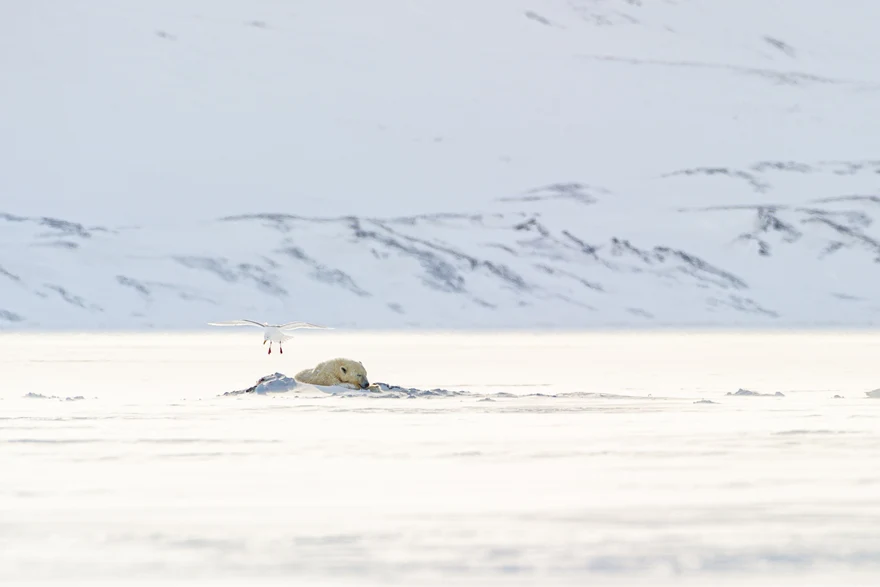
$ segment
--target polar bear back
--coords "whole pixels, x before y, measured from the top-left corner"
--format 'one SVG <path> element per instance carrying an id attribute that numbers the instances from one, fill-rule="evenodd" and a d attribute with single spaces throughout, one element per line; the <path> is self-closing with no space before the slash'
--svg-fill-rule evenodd
<path id="1" fill-rule="evenodd" d="M 365 367 L 361 362 L 345 358 L 334 358 L 320 363 L 313 368 L 301 371 L 295 375 L 294 379 L 303 383 L 315 385 L 329 386 L 333 385 L 356 388 L 367 388 L 369 384 Z"/>

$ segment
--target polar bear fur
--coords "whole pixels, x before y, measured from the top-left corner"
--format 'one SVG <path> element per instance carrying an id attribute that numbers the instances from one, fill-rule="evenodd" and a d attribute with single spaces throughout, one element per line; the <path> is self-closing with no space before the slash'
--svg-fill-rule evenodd
<path id="1" fill-rule="evenodd" d="M 365 367 L 361 362 L 343 358 L 335 358 L 320 363 L 313 368 L 301 371 L 295 375 L 294 379 L 302 383 L 325 386 L 340 386 L 355 389 L 366 389 L 370 386 Z"/>

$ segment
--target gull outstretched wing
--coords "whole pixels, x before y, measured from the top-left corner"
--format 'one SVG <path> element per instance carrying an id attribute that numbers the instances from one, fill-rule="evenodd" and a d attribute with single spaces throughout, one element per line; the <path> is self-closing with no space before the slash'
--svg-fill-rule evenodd
<path id="1" fill-rule="evenodd" d="M 208 325 L 219 326 L 239 326 L 250 325 L 265 328 L 269 325 L 260 322 L 249 320 L 243 319 L 241 320 L 236 320 L 220 322 L 209 322 Z"/>
<path id="2" fill-rule="evenodd" d="M 286 330 L 301 329 L 305 328 L 318 329 L 333 329 L 327 326 L 317 325 L 305 322 L 290 322 L 278 326 L 279 329 Z"/>

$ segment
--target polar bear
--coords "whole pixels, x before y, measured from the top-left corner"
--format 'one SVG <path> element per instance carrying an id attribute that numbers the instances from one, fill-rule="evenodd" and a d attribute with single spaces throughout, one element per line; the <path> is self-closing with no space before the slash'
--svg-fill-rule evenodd
<path id="1" fill-rule="evenodd" d="M 355 389 L 366 389 L 370 385 L 367 376 L 366 370 L 361 362 L 343 358 L 335 358 L 320 363 L 313 368 L 301 371 L 295 375 L 294 379 L 302 383 L 325 386 L 340 386 Z"/>

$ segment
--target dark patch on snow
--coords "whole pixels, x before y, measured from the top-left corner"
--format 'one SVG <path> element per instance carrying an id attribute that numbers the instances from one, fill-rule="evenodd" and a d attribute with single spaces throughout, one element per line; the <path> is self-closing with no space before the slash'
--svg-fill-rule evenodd
<path id="1" fill-rule="evenodd" d="M 760 205 L 757 209 L 757 216 L 756 227 L 754 231 L 740 235 L 736 240 L 754 240 L 758 245 L 758 254 L 764 256 L 770 256 L 771 252 L 770 243 L 761 236 L 773 233 L 780 233 L 784 242 L 789 243 L 794 243 L 802 237 L 803 233 L 790 224 L 782 220 L 777 214 L 778 208 L 773 206 L 765 207 Z"/>
<path id="2" fill-rule="evenodd" d="M 597 258 L 598 247 L 587 244 L 586 242 L 573 235 L 573 234 L 566 230 L 562 230 L 560 233 L 576 245 L 582 252 L 595 258 Z"/>
<path id="3" fill-rule="evenodd" d="M 173 292 L 181 299 L 188 301 L 195 301 L 204 302 L 217 305 L 216 301 L 210 298 L 204 296 L 185 287 L 173 284 L 162 282 L 147 281 L 142 284 L 152 292 L 158 289 L 167 290 Z"/>
<path id="4" fill-rule="evenodd" d="M 880 160 L 866 160 L 862 161 L 832 161 L 823 163 L 827 166 L 833 167 L 833 173 L 837 175 L 856 175 L 862 172 L 875 173 L 880 173 Z"/>
<path id="5" fill-rule="evenodd" d="M 277 269 L 281 267 L 281 265 L 272 259 L 266 256 L 262 256 L 261 258 L 265 264 L 267 266 L 271 269 Z"/>
<path id="6" fill-rule="evenodd" d="M 683 265 L 678 267 L 677 271 L 686 273 L 702 281 L 707 281 L 724 288 L 747 289 L 747 284 L 741 279 L 733 274 L 716 267 L 702 259 L 686 252 L 668 247 L 656 246 L 650 250 L 644 250 L 634 246 L 628 240 L 612 238 L 612 245 L 611 254 L 615 256 L 630 255 L 635 256 L 645 264 L 650 265 L 657 263 L 665 263 L 671 259 L 682 261 Z"/>
<path id="7" fill-rule="evenodd" d="M 458 213 L 432 213 L 401 217 L 395 217 L 384 219 L 370 219 L 380 221 L 389 224 L 415 226 L 421 222 L 425 222 L 435 226 L 459 226 L 463 220 L 475 227 L 482 227 L 486 219 L 492 218 L 499 219 L 505 216 L 499 213 L 486 215 L 482 214 Z M 521 216 L 525 216 L 525 213 L 520 213 Z"/>
<path id="8" fill-rule="evenodd" d="M 729 392 L 725 395 L 730 396 L 736 396 L 759 397 L 785 397 L 781 392 L 776 392 L 772 394 L 766 393 L 761 393 L 741 388 L 735 392 Z"/>
<path id="9" fill-rule="evenodd" d="M 866 228 L 873 224 L 873 220 L 869 214 L 859 210 L 835 210 L 833 211 L 815 208 L 798 207 L 793 209 L 794 211 L 806 214 L 812 217 L 826 217 L 834 219 L 839 222 L 843 222 L 847 224 L 852 228 Z M 807 220 L 801 221 L 806 222 Z"/>
<path id="10" fill-rule="evenodd" d="M 66 402 L 85 400 L 84 396 L 63 397 L 55 396 L 49 396 L 37 393 L 32 392 L 28 392 L 22 397 L 29 399 L 48 399 L 62 401 L 68 401 Z"/>
<path id="11" fill-rule="evenodd" d="M 266 293 L 277 296 L 284 296 L 288 294 L 287 290 L 277 284 L 277 276 L 269 272 L 259 265 L 248 263 L 242 263 L 237 266 L 240 275 L 250 280 L 257 285 L 257 287 Z"/>
<path id="12" fill-rule="evenodd" d="M 47 227 L 69 236 L 75 236 L 86 239 L 87 238 L 91 238 L 92 235 L 82 224 L 55 218 L 47 217 L 42 217 L 39 221 L 40 224 Z"/>
<path id="13" fill-rule="evenodd" d="M 524 13 L 526 18 L 530 19 L 544 25 L 549 26 L 553 26 L 549 20 L 542 16 L 532 11 L 527 11 Z"/>
<path id="14" fill-rule="evenodd" d="M 596 311 L 595 307 L 591 305 L 574 299 L 564 294 L 548 294 L 547 299 L 557 299 L 567 303 L 589 311 Z M 535 327 L 542 328 L 552 327 L 553 323 L 538 323 Z"/>
<path id="15" fill-rule="evenodd" d="M 10 272 L 1 266 L 0 267 L 0 276 L 3 276 L 16 282 L 21 283 L 22 281 L 20 277 Z"/>
<path id="16" fill-rule="evenodd" d="M 497 306 L 489 302 L 477 297 L 473 297 L 472 300 L 475 304 L 488 309 L 493 309 L 493 310 L 497 308 Z"/>
<path id="17" fill-rule="evenodd" d="M 227 268 L 228 261 L 222 258 L 218 259 L 206 257 L 181 257 L 175 256 L 174 260 L 188 268 L 204 270 L 213 273 L 222 279 L 227 282 L 234 283 L 238 281 L 239 277 L 237 273 Z"/>
<path id="18" fill-rule="evenodd" d="M 189 268 L 207 271 L 212 273 L 229 283 L 237 283 L 243 281 L 251 281 L 261 290 L 266 293 L 277 296 L 285 296 L 289 293 L 277 283 L 278 277 L 260 266 L 249 263 L 243 263 L 232 266 L 226 258 L 217 258 L 190 256 L 174 256 L 173 259 L 180 264 Z"/>
<path id="19" fill-rule="evenodd" d="M 827 245 L 819 255 L 820 259 L 832 254 L 845 247 L 846 246 L 843 242 L 837 241 L 832 241 Z"/>
<path id="20" fill-rule="evenodd" d="M 744 171 L 721 167 L 701 167 L 676 171 L 665 175 L 662 177 L 670 177 L 682 175 L 687 176 L 714 176 L 719 175 L 744 180 L 751 186 L 753 190 L 759 193 L 763 193 L 769 190 L 770 185 L 760 180 L 754 175 Z"/>
<path id="21" fill-rule="evenodd" d="M 623 24 L 639 24 L 639 20 L 627 13 L 619 10 L 604 10 L 593 8 L 587 4 L 576 4 L 572 3 L 571 8 L 580 15 L 582 19 L 596 26 L 613 26 Z M 642 0 L 624 0 L 625 3 L 634 6 L 641 6 Z"/>
<path id="22" fill-rule="evenodd" d="M 309 217 L 280 213 L 257 213 L 253 214 L 233 215 L 220 218 L 221 221 L 228 222 L 260 220 L 264 222 L 264 226 L 272 228 L 283 233 L 289 233 L 292 229 L 292 224 L 297 222 L 307 224 L 322 223 L 326 224 L 339 223 L 345 223 L 357 219 L 352 216 L 326 217 Z"/>
<path id="23" fill-rule="evenodd" d="M 116 279 L 119 284 L 125 287 L 129 287 L 136 290 L 137 292 L 146 297 L 150 297 L 151 293 L 148 287 L 139 281 L 122 275 L 117 275 Z"/>
<path id="24" fill-rule="evenodd" d="M 80 246 L 78 242 L 59 240 L 50 242 L 38 243 L 31 246 L 51 247 L 72 250 L 78 249 Z"/>
<path id="25" fill-rule="evenodd" d="M 100 227 L 86 228 L 83 224 L 52 217 L 40 217 L 36 218 L 19 216 L 5 213 L 0 213 L 0 219 L 12 222 L 28 222 L 45 227 L 53 231 L 47 233 L 39 234 L 38 237 L 48 237 L 53 238 L 61 236 L 71 238 L 90 239 L 93 231 L 101 231 L 108 232 L 107 229 Z M 74 248 L 79 245 L 63 239 L 49 245 L 62 246 L 70 248 Z"/>
<path id="26" fill-rule="evenodd" d="M 514 225 L 514 230 L 519 231 L 537 231 L 542 237 L 550 237 L 550 230 L 543 225 L 534 218 L 531 218 L 530 220 Z"/>
<path id="27" fill-rule="evenodd" d="M 647 311 L 643 309 L 639 308 L 626 308 L 626 311 L 631 314 L 634 315 L 650 319 L 654 319 L 654 315 Z"/>
<path id="28" fill-rule="evenodd" d="M 633 65 L 642 65 L 683 68 L 718 70 L 759 77 L 780 84 L 795 86 L 805 86 L 809 84 L 855 84 L 862 83 L 855 80 L 833 78 L 797 71 L 784 71 L 762 68 L 755 68 L 719 63 L 688 61 L 671 61 L 629 58 L 607 55 L 581 55 L 580 58 L 589 60 L 615 62 Z"/>
<path id="29" fill-rule="evenodd" d="M 863 231 L 874 223 L 872 217 L 862 210 L 828 210 L 816 207 L 792 207 L 774 204 L 761 206 L 748 205 L 738 206 L 721 206 L 681 211 L 756 210 L 756 227 L 753 231 L 741 234 L 736 240 L 757 242 L 758 254 L 764 256 L 770 256 L 772 251 L 770 241 L 772 235 L 779 235 L 783 244 L 792 244 L 803 238 L 804 234 L 803 230 L 796 228 L 794 222 L 783 220 L 783 213 L 795 219 L 802 225 L 816 224 L 825 226 L 833 230 L 837 238 L 830 240 L 818 257 L 823 258 L 845 248 L 858 247 L 869 251 L 874 255 L 875 261 L 880 262 L 880 242 Z M 866 197 L 827 198 L 822 200 L 812 200 L 817 203 L 849 200 L 854 201 L 873 201 Z"/>
<path id="30" fill-rule="evenodd" d="M 465 293 L 465 281 L 453 265 L 444 260 L 435 252 L 419 248 L 413 244 L 402 242 L 403 240 L 364 228 L 360 222 L 356 219 L 351 222 L 355 238 L 363 240 L 373 241 L 404 254 L 413 257 L 420 263 L 426 274 L 422 279 L 423 283 L 433 289 L 453 293 Z"/>
<path id="31" fill-rule="evenodd" d="M 605 290 L 600 284 L 592 282 L 570 272 L 554 268 L 544 264 L 535 264 L 534 267 L 540 271 L 549 275 L 562 276 L 576 281 L 588 289 L 599 292 L 604 292 Z"/>
<path id="32" fill-rule="evenodd" d="M 788 56 L 794 58 L 795 54 L 794 48 L 782 41 L 773 37 L 765 36 L 763 40 L 776 49 Z"/>
<path id="33" fill-rule="evenodd" d="M 773 318 L 778 318 L 779 314 L 775 311 L 763 307 L 753 300 L 753 299 L 731 294 L 725 299 L 711 297 L 707 299 L 707 304 L 711 307 L 724 306 L 747 313 L 756 314 L 761 314 Z"/>
<path id="34" fill-rule="evenodd" d="M 88 305 L 83 298 L 70 292 L 65 288 L 61 286 L 50 284 L 44 284 L 45 288 L 55 292 L 66 302 L 70 304 L 83 309 L 92 310 L 103 312 L 102 308 L 94 304 Z"/>
<path id="35" fill-rule="evenodd" d="M 438 258 L 434 252 L 445 253 L 474 271 L 484 269 L 507 284 L 517 290 L 525 291 L 531 289 L 530 285 L 517 273 L 505 265 L 485 260 L 478 259 L 444 244 L 434 243 L 423 239 L 405 235 L 390 228 L 384 223 L 377 221 L 372 221 L 374 225 L 378 226 L 399 239 L 403 239 L 412 245 L 420 245 L 430 249 L 435 258 Z M 461 285 L 459 291 L 463 291 L 464 279 L 459 276 Z M 453 272 L 457 273 L 452 265 L 446 264 L 446 268 L 451 268 Z M 425 252 L 418 249 L 413 249 L 420 252 Z"/>
<path id="36" fill-rule="evenodd" d="M 818 203 L 828 203 L 848 201 L 857 202 L 869 202 L 873 204 L 880 204 L 880 196 L 872 195 L 862 195 L 855 194 L 851 195 L 847 195 L 815 199 L 811 202 Z"/>
<path id="37" fill-rule="evenodd" d="M 744 289 L 748 287 L 744 281 L 733 274 L 713 266 L 700 258 L 680 250 L 677 250 L 666 247 L 655 247 L 654 250 L 660 260 L 664 260 L 663 255 L 670 255 L 684 262 L 688 266 L 681 269 L 701 279 L 705 279 L 705 274 L 721 278 L 722 284 L 739 289 Z"/>
<path id="38" fill-rule="evenodd" d="M 415 264 L 409 279 L 441 292 L 464 295 L 462 300 L 486 308 L 547 306 L 557 300 L 591 310 L 592 292 L 604 292 L 608 286 L 599 282 L 616 274 L 638 274 L 707 291 L 700 296 L 712 306 L 774 317 L 778 314 L 745 295 L 730 296 L 724 290 L 748 290 L 748 284 L 740 277 L 689 251 L 650 244 L 642 248 L 622 237 L 596 243 L 559 228 L 533 211 L 498 214 L 426 214 L 378 220 L 344 216 L 329 218 L 311 218 L 287 214 L 256 214 L 226 217 L 224 221 L 250 221 L 272 227 L 282 234 L 275 250 L 309 267 L 311 278 L 346 289 L 360 297 L 371 296 L 343 270 L 323 265 L 292 240 L 295 233 L 325 231 L 347 247 L 367 247 L 363 252 L 383 262 L 399 257 Z M 773 205 L 717 207 L 716 209 L 751 209 L 758 217 L 758 227 L 738 238 L 758 242 L 759 254 L 770 256 L 771 246 L 798 241 L 805 232 L 798 219 L 824 218 L 860 234 L 869 217 L 854 211 L 829 212 L 816 207 L 796 209 Z M 247 262 L 237 263 L 223 257 L 181 255 L 173 258 L 177 264 L 215 274 L 225 284 L 216 290 L 226 290 L 225 283 L 249 283 L 272 295 L 283 296 L 291 264 L 278 255 L 271 258 L 257 254 Z M 526 193 L 527 198 L 558 198 L 582 189 L 592 197 L 596 192 L 583 185 L 560 183 Z M 132 288 L 143 296 L 157 295 L 160 287 L 169 287 L 120 275 L 115 277 L 120 286 Z M 811 168 L 796 162 L 764 162 L 747 168 L 750 172 L 807 170 Z M 858 243 L 850 236 L 839 234 L 838 239 L 826 248 L 828 252 Z M 640 302 L 631 302 L 636 315 L 645 315 Z M 198 296 L 177 289 L 182 299 L 198 299 Z M 390 310 L 403 314 L 401 305 L 386 304 Z M 485 286 L 478 291 L 476 281 Z M 479 238 L 491 232 L 490 238 Z"/>
<path id="39" fill-rule="evenodd" d="M 299 247 L 291 246 L 279 250 L 279 252 L 286 254 L 291 257 L 304 263 L 312 268 L 311 277 L 318 281 L 332 285 L 338 285 L 360 297 L 371 297 L 371 294 L 358 286 L 350 276 L 341 270 L 328 267 L 320 263 L 316 260 L 310 257 Z"/>
<path id="40" fill-rule="evenodd" d="M 492 248 L 496 248 L 504 251 L 512 255 L 517 256 L 518 254 L 514 248 L 502 243 L 487 243 L 485 246 Z"/>
<path id="41" fill-rule="evenodd" d="M 848 294 L 836 292 L 831 292 L 831 296 L 842 300 L 849 301 L 867 301 L 863 298 Z"/>
<path id="42" fill-rule="evenodd" d="M 688 252 L 660 245 L 643 251 L 620 239 L 613 239 L 607 249 L 613 256 L 635 256 L 636 263 L 618 263 L 599 257 L 603 247 L 588 243 L 568 231 L 555 233 L 534 214 L 517 213 L 513 214 L 426 214 L 381 220 L 352 217 L 309 218 L 285 214 L 258 214 L 228 217 L 223 220 L 259 220 L 287 234 L 295 230 L 306 230 L 318 222 L 339 224 L 342 232 L 349 230 L 354 243 L 365 243 L 372 257 L 382 260 L 398 255 L 416 260 L 423 270 L 417 277 L 425 286 L 447 293 L 464 294 L 474 303 L 489 308 L 498 307 L 491 298 L 478 298 L 468 289 L 468 272 L 482 273 L 500 281 L 501 286 L 521 295 L 535 296 L 543 300 L 558 299 L 590 309 L 594 307 L 532 283 L 520 269 L 438 240 L 425 237 L 418 227 L 423 223 L 458 230 L 492 230 L 497 232 L 532 233 L 536 238 L 519 239 L 514 242 L 495 242 L 479 245 L 487 249 L 500 249 L 518 260 L 528 257 L 541 257 L 547 261 L 528 265 L 533 270 L 565 280 L 572 280 L 591 290 L 604 291 L 602 285 L 579 274 L 579 270 L 566 268 L 560 263 L 579 263 L 569 257 L 572 250 L 585 255 L 605 269 L 614 272 L 649 272 L 666 279 L 674 278 L 675 274 L 686 274 L 696 279 L 700 287 L 748 288 L 743 280 Z M 303 250 L 286 239 L 287 248 L 278 249 L 291 257 L 316 268 L 316 276 L 355 292 L 362 291 L 343 271 L 324 268 Z M 579 184 L 553 184 L 552 197 L 567 194 L 570 190 L 583 187 Z M 528 302 L 522 297 L 513 301 L 520 305 Z M 510 218 L 524 218 L 509 224 Z"/>
<path id="43" fill-rule="evenodd" d="M 377 391 L 386 394 L 395 394 L 399 397 L 453 397 L 467 395 L 471 395 L 471 393 L 466 391 L 449 390 L 436 388 L 425 390 L 414 388 L 406 388 L 381 382 L 375 382 L 370 386 L 369 391 L 375 392 Z"/>
<path id="44" fill-rule="evenodd" d="M 17 313 L 6 310 L 0 309 L 0 320 L 14 323 L 21 322 L 25 320 L 25 318 Z"/>
<path id="45" fill-rule="evenodd" d="M 519 239 L 515 242 L 523 251 L 518 252 L 511 247 L 507 249 L 509 253 L 517 257 L 528 256 L 541 257 L 552 262 L 565 261 L 568 247 L 552 235 L 549 229 L 534 219 L 532 220 L 518 224 L 513 227 L 516 231 L 536 234 L 535 238 Z"/>
<path id="46" fill-rule="evenodd" d="M 769 171 L 779 171 L 803 173 L 811 173 L 817 171 L 815 167 L 811 165 L 803 163 L 791 161 L 763 161 L 752 165 L 751 170 L 761 173 Z"/>
<path id="47" fill-rule="evenodd" d="M 558 183 L 530 190 L 523 195 L 519 196 L 508 196 L 499 198 L 499 201 L 510 202 L 533 202 L 551 200 L 571 200 L 583 204 L 595 204 L 598 200 L 595 194 L 599 193 L 604 195 L 610 193 L 605 189 L 574 182 L 570 183 Z"/>
<path id="48" fill-rule="evenodd" d="M 835 218 L 841 214 L 817 210 L 807 210 L 810 217 L 803 220 L 802 223 L 819 223 L 829 227 L 841 235 L 847 237 L 852 240 L 854 244 L 858 244 L 875 254 L 875 261 L 880 263 L 880 242 L 873 238 L 859 231 L 858 228 L 842 223 Z M 858 225 L 864 225 L 863 220 L 851 215 L 844 215 L 845 221 Z"/>

